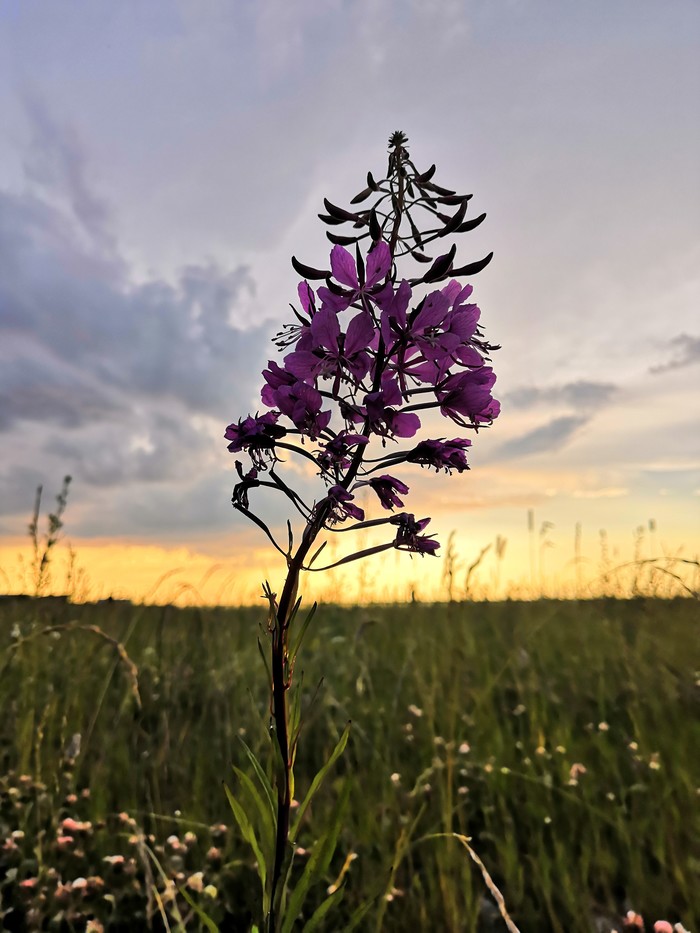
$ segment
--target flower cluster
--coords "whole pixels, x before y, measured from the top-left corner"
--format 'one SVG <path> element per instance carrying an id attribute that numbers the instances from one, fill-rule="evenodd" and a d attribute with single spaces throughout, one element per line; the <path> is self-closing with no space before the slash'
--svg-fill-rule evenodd
<path id="1" fill-rule="evenodd" d="M 350 214 L 326 202 L 333 224 L 357 218 L 356 226 L 368 223 L 370 242 L 366 252 L 360 249 L 358 236 L 354 255 L 334 235 L 328 270 L 316 270 L 292 260 L 305 279 L 298 285 L 299 309 L 293 308 L 298 324 L 287 325 L 275 341 L 284 354 L 281 364 L 271 359 L 263 373 L 262 401 L 271 411 L 230 424 L 226 432 L 231 452 L 248 451 L 256 474 L 240 474 L 245 487 L 233 496 L 238 508 L 259 472 L 270 471 L 270 483 L 288 495 L 309 524 L 314 522 L 314 534 L 352 520 L 367 528 L 363 511 L 352 501 L 360 487 L 372 488 L 384 510 L 401 508 L 409 486 L 389 473 L 371 475 L 404 462 L 460 473 L 468 468 L 466 452 L 472 441 L 464 437 L 423 439 L 406 447 L 421 431 L 423 413 L 434 410 L 463 428 L 475 430 L 497 418 L 501 407 L 491 394 L 496 378 L 487 356 L 492 347 L 480 337 L 480 309 L 472 300 L 472 286 L 449 277 L 455 248 L 437 258 L 425 275 L 415 280 L 398 276 L 397 258 L 402 255 L 401 223 L 408 209 L 401 178 L 408 158 L 401 139 L 394 147 L 393 171 L 383 188 L 375 182 L 373 190 L 390 193 L 400 183 L 382 225 L 376 212 Z M 294 452 L 312 462 L 328 488 L 324 497 L 308 506 L 283 483 L 275 471 L 279 450 Z M 418 534 L 430 520 L 403 514 L 398 531 L 390 546 L 433 555 L 439 545 L 433 538 Z M 429 183 L 430 172 L 414 176 L 428 206 L 442 189 Z M 454 217 L 463 218 L 468 197 L 449 193 L 440 200 L 462 205 Z M 381 444 L 382 456 L 366 458 L 373 438 Z M 443 278 L 447 284 L 430 289 L 431 284 Z M 324 278 L 324 284 L 315 288 L 309 282 Z M 460 230 L 449 217 L 445 226 Z M 286 429 L 277 423 L 282 417 L 288 425 Z M 414 250 L 413 258 L 428 261 Z M 409 215 L 414 236 L 418 233 Z"/>

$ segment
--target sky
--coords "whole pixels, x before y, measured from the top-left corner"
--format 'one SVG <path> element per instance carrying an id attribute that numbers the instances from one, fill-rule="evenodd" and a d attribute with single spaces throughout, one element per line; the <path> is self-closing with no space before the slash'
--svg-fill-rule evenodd
<path id="1" fill-rule="evenodd" d="M 235 475 L 222 433 L 227 424 L 260 408 L 261 371 L 276 351 L 269 339 L 289 317 L 298 281 L 289 257 L 323 267 L 330 247 L 318 216 L 324 197 L 344 205 L 364 186 L 367 171 L 384 176 L 388 135 L 401 128 L 419 169 L 436 162 L 438 184 L 474 194 L 470 209 L 488 219 L 458 244 L 465 263 L 494 250 L 493 262 L 472 281 L 487 339 L 503 346 L 493 358 L 503 415 L 474 441 L 468 474 L 410 473 L 410 511 L 429 516 L 445 550 L 452 531 L 460 587 L 468 567 L 490 545 L 479 571 L 487 582 L 551 585 L 570 574 L 577 532 L 591 573 L 602 563 L 602 529 L 614 558 L 696 555 L 700 549 L 700 172 L 700 7 L 695 0 L 593 0 L 585 4 L 559 0 L 148 0 L 0 1 L 0 537 L 0 588 L 19 588 L 28 563 L 26 526 L 39 483 L 49 508 L 65 474 L 73 476 L 61 554 L 73 548 L 91 596 L 202 593 L 204 601 L 254 599 L 261 576 L 281 577 L 283 570 L 259 532 L 229 506 Z M 398 598 L 439 587 L 446 562 L 392 554 L 387 560 L 314 583 L 322 594 Z M 496 539 L 508 542 L 499 561 Z"/>

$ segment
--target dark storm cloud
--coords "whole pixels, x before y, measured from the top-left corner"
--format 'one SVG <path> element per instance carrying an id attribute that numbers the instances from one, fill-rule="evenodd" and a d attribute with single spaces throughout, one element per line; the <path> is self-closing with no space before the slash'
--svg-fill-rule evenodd
<path id="1" fill-rule="evenodd" d="M 581 380 L 558 386 L 544 387 L 524 386 L 507 393 L 504 399 L 504 405 L 514 408 L 523 409 L 533 408 L 541 405 L 563 405 L 579 410 L 597 409 L 611 401 L 617 391 L 617 386 L 611 383 Z"/>
<path id="2" fill-rule="evenodd" d="M 666 363 L 651 367 L 649 371 L 654 374 L 686 367 L 694 364 L 700 362 L 700 337 L 695 337 L 684 333 L 677 336 L 668 342 L 668 346 L 675 351 L 674 357 Z"/>
<path id="3" fill-rule="evenodd" d="M 506 442 L 496 449 L 495 458 L 501 460 L 510 460 L 521 457 L 542 453 L 549 453 L 560 450 L 572 438 L 576 431 L 589 421 L 589 416 L 568 415 L 556 418 L 547 423 Z"/>

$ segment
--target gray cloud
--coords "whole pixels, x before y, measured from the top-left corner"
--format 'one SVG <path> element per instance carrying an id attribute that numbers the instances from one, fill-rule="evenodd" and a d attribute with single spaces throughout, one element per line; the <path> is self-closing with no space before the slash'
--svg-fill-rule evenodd
<path id="1" fill-rule="evenodd" d="M 589 421 L 589 416 L 568 415 L 556 418 L 518 437 L 511 439 L 498 447 L 495 452 L 495 458 L 501 460 L 508 460 L 540 453 L 549 453 L 560 450 L 572 438 L 576 431 Z"/>
<path id="2" fill-rule="evenodd" d="M 657 365 L 650 368 L 649 372 L 655 374 L 677 369 L 692 365 L 700 361 L 700 337 L 696 337 L 683 333 L 669 341 L 668 346 L 676 351 L 676 356 L 666 363 Z"/>
<path id="3" fill-rule="evenodd" d="M 588 411 L 592 409 L 597 409 L 610 402 L 619 388 L 611 383 L 580 380 L 569 384 L 547 387 L 525 386 L 517 388 L 506 394 L 504 398 L 504 404 L 511 408 L 526 409 L 542 406 L 564 405 L 575 409 Z"/>
<path id="4" fill-rule="evenodd" d="M 174 282 L 157 279 L 135 284 L 113 236 L 110 210 L 88 187 L 84 154 L 75 135 L 59 127 L 38 103 L 29 104 L 34 136 L 25 164 L 28 187 L 23 193 L 0 191 L 0 420 L 6 468 L 0 478 L 0 496 L 4 515 L 24 515 L 38 479 L 52 481 L 68 472 L 76 479 L 70 498 L 79 502 L 82 526 L 110 535 L 129 518 L 133 533 L 157 525 L 152 509 L 164 508 L 163 523 L 205 528 L 210 517 L 200 500 L 206 493 L 200 481 L 228 464 L 223 435 L 225 424 L 255 408 L 268 349 L 267 329 L 257 324 L 246 328 L 232 322 L 242 297 L 255 297 L 255 284 L 245 264 L 226 269 L 213 262 L 193 263 L 180 270 Z M 105 489 L 122 493 L 119 513 L 100 508 L 100 497 Z M 191 502 L 194 495 L 198 507 L 173 509 L 173 502 Z M 149 488 L 150 492 L 134 492 L 133 508 L 127 491 Z M 157 496 L 154 491 L 169 484 L 170 493 Z M 217 449 L 214 437 L 219 424 L 221 440 Z"/>
<path id="5" fill-rule="evenodd" d="M 31 132 L 31 137 L 23 163 L 26 179 L 40 189 L 50 193 L 61 192 L 67 200 L 74 216 L 82 227 L 92 243 L 110 252 L 115 251 L 116 243 L 111 227 L 111 213 L 107 202 L 95 194 L 88 183 L 86 154 L 77 133 L 71 127 L 59 124 L 38 95 L 25 92 L 23 101 Z"/>

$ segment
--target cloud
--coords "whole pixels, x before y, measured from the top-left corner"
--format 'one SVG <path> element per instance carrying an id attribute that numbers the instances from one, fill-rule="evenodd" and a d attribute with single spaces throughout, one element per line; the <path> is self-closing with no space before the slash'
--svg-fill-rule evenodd
<path id="1" fill-rule="evenodd" d="M 560 450 L 573 436 L 578 430 L 590 420 L 588 416 L 569 415 L 556 418 L 518 437 L 509 440 L 497 448 L 495 452 L 495 459 L 508 460 L 541 453 L 549 453 Z"/>
<path id="2" fill-rule="evenodd" d="M 676 351 L 676 355 L 672 359 L 665 363 L 650 367 L 649 372 L 655 374 L 686 367 L 694 364 L 700 362 L 700 337 L 695 337 L 684 333 L 675 337 L 668 342 L 668 346 Z"/>
<path id="3" fill-rule="evenodd" d="M 580 380 L 575 382 L 549 387 L 523 386 L 513 390 L 504 397 L 504 405 L 514 408 L 527 409 L 542 406 L 565 406 L 580 410 L 598 409 L 611 401 L 618 390 L 616 385 L 606 382 Z"/>
<path id="4" fill-rule="evenodd" d="M 115 251 L 116 243 L 111 227 L 111 213 L 107 202 L 92 191 L 87 179 L 87 160 L 84 148 L 78 135 L 72 127 L 59 124 L 49 110 L 40 96 L 28 92 L 22 97 L 31 133 L 30 141 L 23 163 L 26 180 L 53 197 L 59 192 L 66 198 L 74 216 L 92 243 L 110 252 Z"/>
<path id="5" fill-rule="evenodd" d="M 164 524 L 203 528 L 212 516 L 200 505 L 207 492 L 201 478 L 224 473 L 228 463 L 223 436 L 225 424 L 256 408 L 268 341 L 267 327 L 248 320 L 245 326 L 233 322 L 236 307 L 256 294 L 256 284 L 244 263 L 227 268 L 210 261 L 185 265 L 172 282 L 156 278 L 137 284 L 113 234 L 112 217 L 105 202 L 88 186 L 85 155 L 75 134 L 59 126 L 40 103 L 28 104 L 33 134 L 25 164 L 27 186 L 23 192 L 0 190 L 0 426 L 5 454 L 0 489 L 5 514 L 23 515 L 37 481 L 50 482 L 68 472 L 76 478 L 72 492 L 85 528 L 90 525 L 85 509 L 92 507 L 105 535 L 125 525 L 119 515 L 99 506 L 104 490 L 120 491 L 121 515 L 128 515 L 134 531 L 156 527 L 155 508 Z"/>

